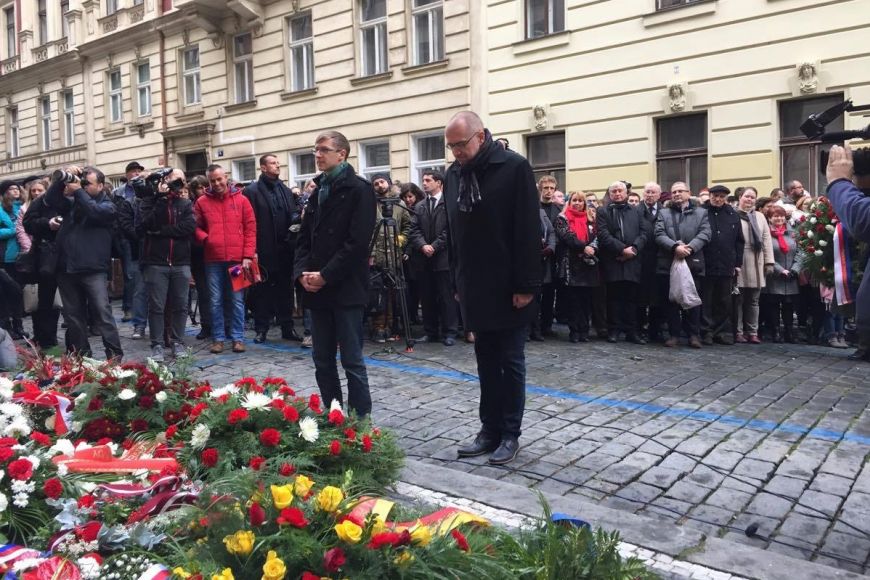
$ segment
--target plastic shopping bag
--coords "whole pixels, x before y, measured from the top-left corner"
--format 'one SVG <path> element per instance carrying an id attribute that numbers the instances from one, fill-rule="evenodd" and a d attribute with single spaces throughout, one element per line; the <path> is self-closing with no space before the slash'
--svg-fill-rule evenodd
<path id="1" fill-rule="evenodd" d="M 670 280 L 669 297 L 670 301 L 679 305 L 685 310 L 700 306 L 702 302 L 699 296 L 690 270 L 685 260 L 681 259 L 674 259 L 670 271 Z"/>

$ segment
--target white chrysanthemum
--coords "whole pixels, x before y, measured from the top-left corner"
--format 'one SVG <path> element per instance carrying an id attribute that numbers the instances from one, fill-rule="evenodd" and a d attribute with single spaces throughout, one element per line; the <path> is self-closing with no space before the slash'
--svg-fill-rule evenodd
<path id="1" fill-rule="evenodd" d="M 262 393 L 250 392 L 243 399 L 241 405 L 248 410 L 260 410 L 268 408 L 272 400 L 268 395 Z"/>
<path id="2" fill-rule="evenodd" d="M 239 388 L 233 384 L 227 384 L 226 386 L 215 389 L 210 393 L 210 397 L 215 399 L 220 397 L 224 395 L 233 395 L 239 392 Z"/>
<path id="3" fill-rule="evenodd" d="M 823 255 L 823 251 L 821 250 L 815 250 L 814 255 L 819 257 Z"/>
<path id="4" fill-rule="evenodd" d="M 5 402 L 7 403 L 0 404 L 0 413 L 9 417 L 15 417 L 20 416 L 24 413 L 22 407 L 18 404 L 10 402 Z"/>
<path id="5" fill-rule="evenodd" d="M 195 448 L 199 448 L 203 447 L 210 437 L 210 430 L 208 426 L 204 424 L 200 424 L 193 428 L 191 439 L 191 446 Z"/>
<path id="6" fill-rule="evenodd" d="M 168 397 L 168 396 L 165 391 L 161 391 L 157 393 L 156 392 L 155 398 L 157 402 L 162 403 L 166 401 Z"/>
<path id="7" fill-rule="evenodd" d="M 40 458 L 38 456 L 31 454 L 26 457 L 27 460 L 30 461 L 33 466 L 33 469 L 36 470 L 38 469 L 41 462 Z"/>
<path id="8" fill-rule="evenodd" d="M 18 493 L 14 495 L 13 504 L 18 507 L 21 508 L 27 507 L 29 503 L 29 495 L 26 493 Z"/>
<path id="9" fill-rule="evenodd" d="M 344 415 L 341 405 L 337 399 L 333 399 L 330 405 L 330 412 L 333 411 L 337 410 L 343 413 Z"/>
<path id="10" fill-rule="evenodd" d="M 815 235 L 813 231 L 809 231 L 809 230 L 806 232 L 807 238 L 811 239 L 815 237 Z"/>
<path id="11" fill-rule="evenodd" d="M 117 379 L 123 379 L 135 377 L 137 376 L 137 372 L 132 369 L 124 369 L 117 367 L 110 370 L 110 374 Z"/>
<path id="12" fill-rule="evenodd" d="M 15 561 L 12 566 L 14 571 L 19 572 L 34 568 L 38 566 L 46 560 L 43 558 L 22 558 L 22 559 Z"/>
<path id="13" fill-rule="evenodd" d="M 0 399 L 7 400 L 12 398 L 13 392 L 14 384 L 11 380 L 6 377 L 0 377 Z"/>
<path id="14" fill-rule="evenodd" d="M 84 492 L 84 493 L 89 494 L 93 492 L 97 489 L 97 484 L 96 484 L 92 482 L 84 482 L 79 485 Z"/>
<path id="15" fill-rule="evenodd" d="M 69 469 L 66 464 L 60 463 L 62 464 L 57 465 L 57 473 L 59 477 L 63 477 L 67 475 L 69 471 Z"/>
<path id="16" fill-rule="evenodd" d="M 8 506 L 8 499 L 6 495 L 2 493 L 0 493 L 0 512 L 4 512 L 7 510 Z"/>
<path id="17" fill-rule="evenodd" d="M 27 494 L 35 492 L 35 484 L 33 481 L 29 481 L 13 480 L 10 485 L 11 491 L 16 494 Z"/>
<path id="18" fill-rule="evenodd" d="M 118 393 L 118 398 L 122 400 L 130 400 L 136 397 L 136 393 L 133 389 L 125 388 Z"/>
<path id="19" fill-rule="evenodd" d="M 80 571 L 82 577 L 86 580 L 94 580 L 100 577 L 100 564 L 92 557 L 84 557 L 77 560 L 76 563 Z"/>
<path id="20" fill-rule="evenodd" d="M 299 422 L 300 432 L 299 436 L 303 438 L 305 441 L 313 443 L 319 438 L 319 429 L 316 420 L 310 417 L 305 417 Z"/>
<path id="21" fill-rule="evenodd" d="M 4 436 L 19 438 L 29 436 L 32 430 L 25 418 L 20 416 L 13 419 L 3 430 Z"/>
<path id="22" fill-rule="evenodd" d="M 828 244 L 829 243 L 825 240 L 820 239 L 818 242 L 819 246 L 824 247 L 826 247 Z"/>

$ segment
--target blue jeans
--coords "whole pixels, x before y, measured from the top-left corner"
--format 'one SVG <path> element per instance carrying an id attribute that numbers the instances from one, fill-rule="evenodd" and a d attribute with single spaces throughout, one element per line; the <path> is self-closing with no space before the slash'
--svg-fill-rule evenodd
<path id="1" fill-rule="evenodd" d="M 827 310 L 824 315 L 824 337 L 827 339 L 835 338 L 839 335 L 844 334 L 844 319 L 843 315 Z"/>
<path id="2" fill-rule="evenodd" d="M 213 262 L 204 264 L 209 290 L 212 318 L 212 333 L 214 342 L 222 342 L 226 339 L 225 332 L 224 309 L 223 301 L 225 294 L 232 297 L 231 311 L 232 315 L 231 326 L 231 341 L 242 341 L 244 337 L 244 316 L 245 312 L 243 291 L 233 293 L 228 269 L 236 263 L 230 262 Z"/>
<path id="3" fill-rule="evenodd" d="M 481 394 L 480 398 L 479 413 L 482 426 L 481 431 L 494 439 L 520 436 L 525 400 L 525 378 L 526 374 L 524 352 L 527 331 L 525 327 L 513 329 L 475 332 L 475 340 L 474 347 L 477 363 Z"/>
<path id="4" fill-rule="evenodd" d="M 370 414 L 372 405 L 366 369 L 362 353 L 363 337 L 363 322 L 364 306 L 357 307 L 338 307 L 331 309 L 310 309 L 311 316 L 313 345 L 312 356 L 315 366 L 315 375 L 324 405 L 328 408 L 333 399 L 343 404 L 342 390 L 336 363 L 337 344 L 340 348 L 340 358 L 347 380 L 349 408 L 361 418 Z"/>

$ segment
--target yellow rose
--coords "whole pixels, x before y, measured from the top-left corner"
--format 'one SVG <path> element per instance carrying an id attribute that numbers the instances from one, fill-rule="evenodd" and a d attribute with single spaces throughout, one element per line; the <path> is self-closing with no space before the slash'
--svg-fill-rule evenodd
<path id="1" fill-rule="evenodd" d="M 409 564 L 414 561 L 414 557 L 409 551 L 404 551 L 395 558 L 394 557 L 393 563 L 398 566 Z"/>
<path id="2" fill-rule="evenodd" d="M 181 567 L 177 567 L 172 570 L 173 574 L 183 579 L 187 579 L 192 575 L 189 573 Z"/>
<path id="3" fill-rule="evenodd" d="M 327 486 L 318 494 L 317 499 L 318 504 L 321 510 L 332 513 L 336 511 L 344 498 L 343 492 L 340 489 L 333 486 Z"/>
<path id="4" fill-rule="evenodd" d="M 306 476 L 302 475 L 298 475 L 295 479 L 294 488 L 295 494 L 301 497 L 305 497 L 309 492 L 313 486 L 314 482 Z"/>
<path id="5" fill-rule="evenodd" d="M 212 575 L 212 580 L 234 580 L 234 577 L 231 568 L 224 568 L 219 575 Z"/>
<path id="6" fill-rule="evenodd" d="M 418 524 L 411 532 L 411 540 L 415 545 L 423 547 L 427 546 L 431 540 L 431 532 L 427 526 L 423 526 L 419 521 Z"/>
<path id="7" fill-rule="evenodd" d="M 287 507 L 292 503 L 294 495 L 292 485 L 286 485 L 279 486 L 275 485 L 271 485 L 270 487 L 274 505 L 278 509 L 283 509 Z"/>
<path id="8" fill-rule="evenodd" d="M 384 518 L 378 515 L 374 516 L 374 522 L 372 526 L 372 536 L 387 531 L 387 527 L 386 527 Z"/>
<path id="9" fill-rule="evenodd" d="M 255 539 L 255 534 L 251 531 L 237 531 L 235 534 L 225 537 L 223 541 L 228 552 L 236 555 L 247 556 L 252 552 Z"/>
<path id="10" fill-rule="evenodd" d="M 340 539 L 346 542 L 355 544 L 361 540 L 362 534 L 362 528 L 350 520 L 345 520 L 334 527 L 335 530 Z"/>
<path id="11" fill-rule="evenodd" d="M 275 551 L 270 550 L 267 555 L 267 559 L 263 567 L 263 573 L 262 580 L 282 580 L 286 573 L 286 567 L 284 563 L 277 555 Z"/>

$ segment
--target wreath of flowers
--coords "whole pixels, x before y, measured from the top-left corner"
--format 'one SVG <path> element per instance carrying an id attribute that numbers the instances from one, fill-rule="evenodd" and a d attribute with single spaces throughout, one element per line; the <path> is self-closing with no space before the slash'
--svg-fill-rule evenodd
<path id="1" fill-rule="evenodd" d="M 796 238 L 801 257 L 801 263 L 804 270 L 813 282 L 830 288 L 834 288 L 834 239 L 837 226 L 840 222 L 828 198 L 821 196 L 810 205 L 807 213 L 798 220 L 796 232 Z M 859 258 L 864 253 L 859 250 L 861 245 L 853 241 L 851 266 L 855 282 L 859 284 L 863 269 Z"/>

